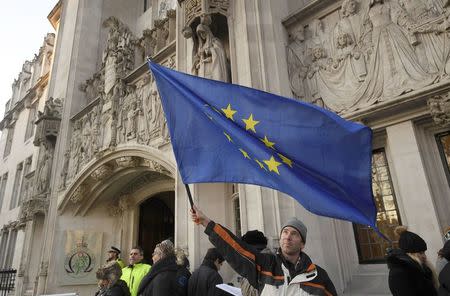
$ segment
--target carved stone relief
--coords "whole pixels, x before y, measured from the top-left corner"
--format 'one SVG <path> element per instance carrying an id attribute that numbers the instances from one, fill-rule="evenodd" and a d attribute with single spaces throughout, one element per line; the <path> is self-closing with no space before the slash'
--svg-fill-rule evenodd
<path id="1" fill-rule="evenodd" d="M 106 164 L 105 164 L 96 169 L 91 175 L 91 176 L 94 180 L 95 181 L 102 181 L 112 175 L 113 169 L 112 167 Z"/>
<path id="2" fill-rule="evenodd" d="M 70 197 L 71 202 L 75 204 L 80 203 L 84 198 L 85 193 L 86 195 L 86 187 L 83 185 L 79 185 L 74 191 Z"/>
<path id="3" fill-rule="evenodd" d="M 111 205 L 108 209 L 110 216 L 115 217 L 122 216 L 125 211 L 129 208 L 129 204 L 128 200 L 129 196 L 127 195 L 122 195 L 115 204 Z"/>
<path id="4" fill-rule="evenodd" d="M 447 69 L 449 63 L 450 49 L 446 45 L 449 41 L 449 24 L 442 3 L 438 5 L 440 1 L 404 0 L 383 1 L 379 0 L 368 1 L 344 0 L 339 10 L 335 11 L 320 19 L 316 19 L 309 23 L 297 22 L 288 28 L 290 39 L 287 47 L 288 73 L 292 92 L 296 98 L 310 102 L 316 102 L 338 113 L 343 113 L 367 107 L 374 104 L 388 100 L 448 78 Z"/>
<path id="5" fill-rule="evenodd" d="M 138 159 L 134 158 L 136 157 L 128 156 L 124 156 L 116 159 L 116 164 L 117 162 L 118 167 L 124 168 L 131 167 L 135 167 L 138 163 Z"/>
<path id="6" fill-rule="evenodd" d="M 42 198 L 34 197 L 32 198 L 24 201 L 22 204 L 19 215 L 19 219 L 20 223 L 24 223 L 33 219 L 36 214 L 46 214 L 48 210 L 49 200 L 46 198 Z"/>

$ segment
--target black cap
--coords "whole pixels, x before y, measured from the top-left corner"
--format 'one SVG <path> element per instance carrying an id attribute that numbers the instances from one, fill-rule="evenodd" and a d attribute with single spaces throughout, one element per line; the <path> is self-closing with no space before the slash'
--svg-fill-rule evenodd
<path id="1" fill-rule="evenodd" d="M 423 252 L 427 250 L 427 245 L 425 241 L 418 235 L 415 233 L 408 231 L 407 232 L 407 227 L 403 226 L 398 226 L 395 231 L 400 236 L 399 239 L 399 248 L 408 253 L 414 253 Z"/>
<path id="2" fill-rule="evenodd" d="M 107 252 L 114 252 L 118 254 L 122 253 L 121 252 L 119 249 L 113 246 L 111 246 L 110 250 Z"/>
<path id="3" fill-rule="evenodd" d="M 258 248 L 258 247 L 263 249 L 266 248 L 268 240 L 267 239 L 261 231 L 255 230 L 249 230 L 251 231 L 247 231 L 242 237 L 242 240 L 245 242 Z"/>

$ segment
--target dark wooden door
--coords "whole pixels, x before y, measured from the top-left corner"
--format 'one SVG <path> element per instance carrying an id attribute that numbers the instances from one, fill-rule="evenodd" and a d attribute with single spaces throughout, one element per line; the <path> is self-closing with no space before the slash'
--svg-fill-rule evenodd
<path id="1" fill-rule="evenodd" d="M 140 209 L 139 234 L 139 244 L 144 250 L 144 260 L 148 263 L 152 263 L 151 261 L 152 253 L 157 243 L 169 238 L 173 241 L 174 233 L 174 216 L 173 212 L 167 203 L 174 204 L 174 192 L 164 192 L 153 197 L 141 204 Z"/>

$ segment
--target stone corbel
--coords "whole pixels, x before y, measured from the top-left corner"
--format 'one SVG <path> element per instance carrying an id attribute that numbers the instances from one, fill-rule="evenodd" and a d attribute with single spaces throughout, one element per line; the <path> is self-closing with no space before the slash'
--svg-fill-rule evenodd
<path id="1" fill-rule="evenodd" d="M 450 126 L 450 93 L 440 95 L 436 95 L 428 99 L 427 103 L 430 110 L 430 114 L 436 124 L 441 126 L 446 127 Z"/>

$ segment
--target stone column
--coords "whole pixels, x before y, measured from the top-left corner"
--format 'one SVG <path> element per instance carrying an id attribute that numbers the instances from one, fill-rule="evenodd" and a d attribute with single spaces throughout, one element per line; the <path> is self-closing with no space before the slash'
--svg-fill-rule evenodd
<path id="1" fill-rule="evenodd" d="M 420 235 L 428 243 L 428 255 L 430 262 L 435 262 L 436 258 L 436 254 L 442 245 L 442 241 L 440 235 L 440 229 L 433 202 L 433 198 L 426 175 L 421 157 L 413 121 L 407 121 L 387 128 L 387 151 L 391 164 L 390 169 L 396 192 L 396 196 L 399 207 L 401 219 L 404 225 L 408 225 L 410 230 Z"/>

